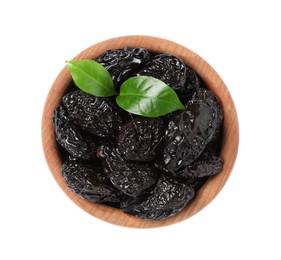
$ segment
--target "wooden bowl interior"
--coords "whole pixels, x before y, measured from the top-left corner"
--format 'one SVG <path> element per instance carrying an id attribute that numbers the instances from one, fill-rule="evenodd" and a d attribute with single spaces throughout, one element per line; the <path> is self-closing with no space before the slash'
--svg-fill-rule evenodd
<path id="1" fill-rule="evenodd" d="M 61 98 L 69 85 L 71 81 L 71 76 L 66 67 L 60 73 L 54 82 L 47 97 L 43 113 L 42 124 L 42 142 L 46 160 L 53 176 L 61 188 L 71 200 L 88 213 L 104 221 L 121 226 L 137 228 L 144 228 L 159 227 L 174 224 L 184 220 L 192 216 L 201 210 L 213 200 L 223 187 L 227 180 L 232 170 L 237 155 L 239 139 L 239 134 L 237 114 L 232 98 L 227 88 L 222 80 L 212 67 L 202 58 L 190 50 L 178 44 L 164 39 L 147 36 L 125 36 L 104 41 L 94 45 L 83 51 L 74 58 L 74 60 L 85 59 L 95 59 L 106 50 L 122 48 L 126 46 L 142 47 L 154 52 L 165 53 L 174 55 L 180 58 L 189 66 L 194 69 L 213 92 L 220 98 L 224 113 L 223 135 L 221 155 L 224 161 L 223 171 L 219 174 L 210 178 L 204 186 L 198 192 L 194 200 L 189 204 L 179 213 L 174 216 L 162 221 L 149 221 L 140 219 L 126 214 L 117 209 L 89 202 L 80 198 L 68 188 L 61 174 L 61 167 L 62 163 L 54 134 L 52 123 L 52 114 L 61 101 Z"/>

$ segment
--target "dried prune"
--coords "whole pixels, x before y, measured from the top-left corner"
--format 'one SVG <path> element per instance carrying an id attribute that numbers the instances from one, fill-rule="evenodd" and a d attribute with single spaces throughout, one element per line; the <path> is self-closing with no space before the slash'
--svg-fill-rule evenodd
<path id="1" fill-rule="evenodd" d="M 148 51 L 142 48 L 125 47 L 124 49 L 109 50 L 104 53 L 100 57 L 96 60 L 107 69 L 111 75 L 114 83 L 117 87 L 125 80 L 129 77 L 130 73 L 150 60 L 150 55 Z"/>
<path id="2" fill-rule="evenodd" d="M 115 108 L 113 103 L 107 98 L 96 97 L 86 93 L 80 90 L 76 90 L 76 91 L 68 93 L 62 97 L 62 101 L 68 111 L 71 118 L 79 127 L 88 132 L 94 135 L 101 137 L 113 136 L 120 130 L 122 123 L 122 119 L 121 117 Z"/>
<path id="3" fill-rule="evenodd" d="M 168 176 L 162 175 L 159 179 L 154 189 L 149 196 L 139 201 L 128 206 L 125 204 L 126 207 L 121 208 L 124 212 L 135 216 L 143 219 L 156 220 L 161 220 L 174 215 L 179 211 L 183 209 L 186 205 L 194 196 L 194 189 L 183 182 Z"/>
<path id="4" fill-rule="evenodd" d="M 95 157 L 96 148 L 95 141 L 91 138 L 85 138 L 80 130 L 77 126 L 73 124 L 66 110 L 63 106 L 59 106 L 54 112 L 52 120 L 56 138 L 57 141 L 63 149 L 64 149 L 71 155 L 78 158 L 87 159 L 94 159 Z"/>
<path id="5" fill-rule="evenodd" d="M 187 66 L 186 67 L 187 70 L 186 75 L 186 89 L 189 91 L 187 91 L 185 96 L 189 96 L 188 95 L 193 92 L 190 90 L 195 90 L 199 88 L 200 86 L 200 79 L 196 72 L 192 69 Z"/>
<path id="6" fill-rule="evenodd" d="M 204 152 L 194 161 L 190 164 L 185 167 L 182 171 L 178 171 L 175 175 L 185 177 L 190 177 L 201 178 L 207 176 L 211 176 L 219 173 L 222 169 L 223 164 L 223 160 L 219 157 L 206 152 Z"/>
<path id="7" fill-rule="evenodd" d="M 199 86 L 199 80 L 195 72 L 191 69 L 186 67 L 186 66 L 182 60 L 172 55 L 160 54 L 153 57 L 150 62 L 145 65 L 139 70 L 137 71 L 136 75 L 147 76 L 152 76 L 164 82 L 169 86 L 174 89 L 177 94 L 178 94 L 180 98 L 183 98 L 190 95 L 190 94 L 195 88 Z"/>
<path id="8" fill-rule="evenodd" d="M 158 118 L 147 118 L 139 117 L 132 120 L 127 123 L 128 124 L 123 125 L 117 137 L 117 146 L 120 151 L 126 159 L 134 161 L 140 161 L 144 162 L 153 160 L 160 153 L 162 149 L 164 144 L 164 140 L 165 128 L 162 119 Z"/>
<path id="9" fill-rule="evenodd" d="M 125 160 L 118 149 L 112 146 L 108 145 L 103 145 L 98 148 L 97 153 L 97 157 L 101 159 L 103 164 L 105 173 L 115 187 L 121 191 L 125 194 L 129 196 L 135 197 L 139 195 L 142 191 L 148 188 L 154 184 L 156 180 L 156 173 L 154 169 L 150 165 L 143 163 L 131 162 Z"/>
<path id="10" fill-rule="evenodd" d="M 82 198 L 87 200 L 91 202 L 101 203 L 108 202 L 119 202 L 119 199 L 117 195 L 117 191 L 106 178 L 103 171 L 101 164 L 98 162 L 88 164 L 77 161 L 67 160 L 62 164 L 62 174 L 68 186 L 71 190 Z"/>
<path id="11" fill-rule="evenodd" d="M 222 124 L 223 116 L 223 112 L 221 106 L 220 100 L 219 99 L 212 91 L 202 88 L 198 88 L 195 93 L 194 92 L 193 98 L 191 101 L 191 103 L 195 101 L 201 101 L 206 103 L 210 106 L 216 111 L 218 119 L 217 118 L 219 126 Z"/>
<path id="12" fill-rule="evenodd" d="M 198 158 L 212 138 L 216 130 L 221 124 L 223 114 L 218 102 L 213 102 L 215 94 L 209 92 L 197 99 L 191 101 L 187 104 L 186 109 L 169 122 L 165 137 L 166 137 L 166 145 L 162 154 L 156 164 L 161 170 L 172 173 L 184 171 L 185 167 L 191 163 L 197 158 Z"/>
<path id="13" fill-rule="evenodd" d="M 223 118 L 223 111 L 222 111 L 220 102 L 217 96 L 211 91 L 203 88 L 199 88 L 195 93 L 193 100 L 206 100 L 209 104 L 211 106 L 216 110 L 218 120 L 217 121 L 218 125 L 209 143 L 207 144 L 206 149 L 209 153 L 216 155 L 220 154 L 219 153 L 221 141 L 222 128 Z"/>

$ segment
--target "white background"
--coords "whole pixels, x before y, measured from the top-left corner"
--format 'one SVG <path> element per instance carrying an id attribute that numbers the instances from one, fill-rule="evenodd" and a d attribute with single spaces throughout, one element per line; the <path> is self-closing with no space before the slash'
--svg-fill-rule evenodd
<path id="1" fill-rule="evenodd" d="M 280 200 L 281 196 L 280 109 L 281 12 L 279 1 L 268 0 L 264 1 L 177 1 L 122 1 L 92 0 L 68 1 L 2 0 L 0 6 L 0 150 L 0 259 L 172 259 L 281 259 L 280 244 L 281 225 Z M 112 37 L 139 34 L 157 36 L 178 42 L 196 52 L 213 66 L 228 86 L 237 107 L 240 126 L 240 143 L 238 157 L 232 174 L 223 190 L 209 206 L 193 217 L 179 224 L 157 229 L 131 229 L 112 225 L 97 219 L 84 212 L 68 199 L 55 182 L 45 162 L 41 144 L 41 117 L 46 96 L 54 80 L 64 65 L 64 61 L 71 59 L 81 51 L 93 44 Z"/>

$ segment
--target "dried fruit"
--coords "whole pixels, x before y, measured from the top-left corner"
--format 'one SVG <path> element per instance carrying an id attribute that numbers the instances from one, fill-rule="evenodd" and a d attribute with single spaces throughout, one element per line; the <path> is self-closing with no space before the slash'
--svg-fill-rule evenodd
<path id="1" fill-rule="evenodd" d="M 115 107 L 113 103 L 108 98 L 104 98 L 96 97 L 79 90 L 68 93 L 62 97 L 62 101 L 65 106 L 66 107 L 71 118 L 79 127 L 88 132 L 94 135 L 101 137 L 106 137 L 115 135 L 120 129 L 122 124 L 122 119 Z"/>
<path id="2" fill-rule="evenodd" d="M 157 162 L 159 168 L 164 171 L 172 173 L 182 172 L 190 164 L 197 158 L 198 158 L 212 138 L 218 127 L 220 127 L 222 120 L 222 112 L 221 108 L 217 102 L 214 102 L 214 95 L 208 90 L 205 95 L 201 95 L 197 98 L 189 102 L 186 107 L 186 111 L 182 112 L 169 122 L 166 134 L 166 145 L 162 155 Z"/>
<path id="3" fill-rule="evenodd" d="M 192 91 L 199 86 L 199 80 L 195 72 L 191 69 L 186 67 L 186 66 L 182 60 L 172 55 L 164 54 L 160 54 L 153 57 L 150 62 L 149 62 L 138 71 L 136 75 L 152 76 L 164 82 L 169 86 L 174 89 L 181 99 L 182 98 L 189 96 Z"/>
<path id="4" fill-rule="evenodd" d="M 132 120 L 127 123 L 128 124 L 123 125 L 117 137 L 117 146 L 120 151 L 127 160 L 145 162 L 154 160 L 156 157 L 162 150 L 164 144 L 164 140 L 165 128 L 163 122 L 160 118 L 147 118 L 139 117 Z"/>
<path id="5" fill-rule="evenodd" d="M 150 195 L 134 204 L 128 206 L 123 204 L 123 207 L 126 206 L 128 207 L 122 209 L 124 212 L 135 216 L 143 219 L 156 220 L 161 220 L 174 215 L 179 211 L 183 209 L 186 205 L 194 196 L 194 189 L 190 187 L 185 183 L 177 180 L 171 177 L 166 176 L 162 175 L 159 179 L 156 186 Z"/>
<path id="6" fill-rule="evenodd" d="M 148 51 L 142 48 L 125 47 L 124 49 L 109 50 L 104 53 L 99 57 L 98 57 L 97 61 L 107 69 L 111 75 L 116 87 L 118 87 L 124 80 L 128 78 L 133 71 L 141 66 L 150 60 L 150 55 Z"/>
<path id="7" fill-rule="evenodd" d="M 182 171 L 178 171 L 175 176 L 187 177 L 191 177 L 200 178 L 217 174 L 222 171 L 223 164 L 223 160 L 219 157 L 206 152 L 203 152 L 196 160 L 189 165 L 186 166 Z"/>
<path id="8" fill-rule="evenodd" d="M 78 127 L 74 125 L 69 116 L 66 110 L 63 106 L 59 106 L 54 112 L 52 120 L 56 138 L 57 141 L 63 149 L 64 149 L 71 155 L 78 158 L 85 159 L 95 159 L 95 153 L 96 147 L 94 139 L 87 137 L 89 138 L 83 136 L 82 133 Z"/>
<path id="9" fill-rule="evenodd" d="M 91 164 L 87 164 L 82 162 L 68 160 L 63 163 L 62 168 L 62 174 L 69 188 L 76 194 L 82 198 L 92 202 L 100 203 L 109 202 L 119 202 L 119 199 L 117 195 L 117 191 L 110 183 L 106 178 L 104 174 L 100 163 L 96 162 Z"/>
<path id="10" fill-rule="evenodd" d="M 218 125 L 210 141 L 207 145 L 205 150 L 210 153 L 214 155 L 218 155 L 220 150 L 222 129 L 223 117 L 223 113 L 220 102 L 217 96 L 211 91 L 203 88 L 199 88 L 195 93 L 194 97 L 193 95 L 193 100 L 206 100 L 209 104 L 211 106 L 216 110 L 217 116 L 217 123 Z"/>
<path id="11" fill-rule="evenodd" d="M 142 191 L 148 188 L 154 184 L 156 180 L 156 173 L 154 169 L 148 164 L 126 161 L 115 147 L 109 145 L 105 145 L 99 147 L 97 151 L 97 157 L 101 159 L 103 164 L 105 173 L 115 187 L 125 194 L 129 196 L 135 197 L 141 194 Z"/>
<path id="12" fill-rule="evenodd" d="M 199 77 L 196 72 L 187 66 L 186 67 L 187 71 L 186 72 L 186 88 L 187 90 L 185 96 L 188 96 L 193 90 L 197 90 L 200 86 L 200 81 Z"/>

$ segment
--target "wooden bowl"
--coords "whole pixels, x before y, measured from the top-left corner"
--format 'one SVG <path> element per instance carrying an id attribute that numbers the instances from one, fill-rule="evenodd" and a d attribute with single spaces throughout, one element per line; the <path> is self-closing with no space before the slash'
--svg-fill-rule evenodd
<path id="1" fill-rule="evenodd" d="M 239 136 L 238 120 L 236 110 L 231 96 L 226 86 L 220 77 L 215 71 L 204 59 L 185 47 L 171 41 L 159 38 L 147 36 L 124 36 L 103 41 L 88 48 L 76 56 L 73 60 L 86 59 L 94 59 L 107 50 L 122 48 L 126 46 L 142 47 L 154 52 L 171 54 L 181 58 L 184 62 L 198 73 L 208 86 L 220 98 L 224 113 L 223 138 L 221 156 L 225 162 L 221 173 L 210 178 L 207 182 L 199 191 L 193 201 L 184 208 L 181 212 L 170 218 L 160 221 L 149 221 L 140 219 L 126 214 L 117 209 L 88 202 L 82 199 L 72 192 L 67 186 L 62 176 L 61 171 L 62 163 L 56 141 L 52 124 L 52 116 L 55 109 L 60 103 L 63 94 L 71 82 L 71 75 L 65 66 L 54 82 L 47 97 L 43 113 L 42 124 L 42 138 L 43 148 L 50 171 L 61 188 L 71 200 L 88 213 L 104 221 L 121 226 L 137 228 L 146 228 L 159 227 L 174 224 L 190 217 L 197 213 L 210 203 L 221 190 L 226 182 L 231 172 L 235 162 L 238 150 Z"/>

